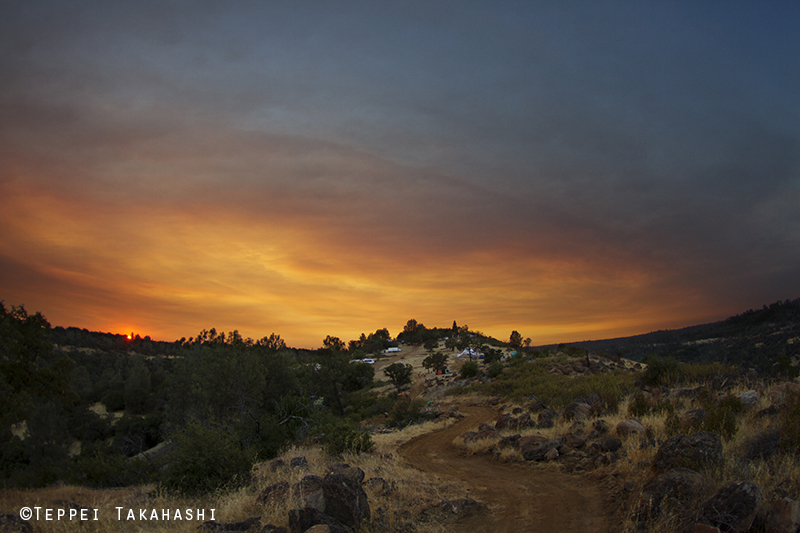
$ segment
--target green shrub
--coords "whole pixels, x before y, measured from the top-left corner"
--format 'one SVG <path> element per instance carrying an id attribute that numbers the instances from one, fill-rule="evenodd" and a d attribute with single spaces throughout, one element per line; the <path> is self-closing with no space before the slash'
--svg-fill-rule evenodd
<path id="1" fill-rule="evenodd" d="M 424 411 L 425 402 L 419 398 L 412 400 L 405 394 L 399 395 L 394 405 L 389 413 L 389 419 L 387 425 L 390 427 L 403 427 L 433 419 L 436 415 Z"/>
<path id="2" fill-rule="evenodd" d="M 495 378 L 502 374 L 504 366 L 502 362 L 498 361 L 494 361 L 489 364 L 488 371 L 488 375 L 493 378 Z"/>
<path id="3" fill-rule="evenodd" d="M 245 484 L 248 480 L 250 470 L 257 457 L 253 449 L 242 447 L 230 433 L 221 427 L 208 427 L 196 422 L 192 422 L 172 437 L 176 448 L 171 454 L 163 474 L 162 482 L 165 488 L 184 494 L 196 494 L 211 493 L 221 488 L 233 488 Z"/>
<path id="4" fill-rule="evenodd" d="M 352 424 L 344 420 L 340 420 L 335 423 L 326 425 L 317 430 L 318 440 L 322 447 L 329 455 L 336 456 L 346 453 L 357 454 L 364 452 L 368 452 L 373 448 L 374 444 L 369 434 L 359 429 Z"/>
<path id="5" fill-rule="evenodd" d="M 465 379 L 474 377 L 478 375 L 479 371 L 479 367 L 477 361 L 466 361 L 462 366 L 459 372 L 460 377 Z"/>
<path id="6" fill-rule="evenodd" d="M 650 355 L 644 358 L 643 362 L 648 366 L 642 374 L 641 380 L 647 385 L 654 386 L 670 386 L 680 382 L 684 375 L 680 365 L 676 359 L 672 357 L 662 358 Z"/>
<path id="7" fill-rule="evenodd" d="M 790 391 L 786 396 L 786 406 L 780 414 L 781 430 L 781 441 L 782 445 L 787 452 L 793 453 L 797 453 L 800 448 L 800 394 Z"/>
<path id="8" fill-rule="evenodd" d="M 716 402 L 711 403 L 706 406 L 707 414 L 701 426 L 701 430 L 710 431 L 719 434 L 722 439 L 729 440 L 735 435 L 738 430 L 738 416 L 745 412 L 745 408 L 741 400 L 737 396 L 729 395 L 724 398 Z"/>

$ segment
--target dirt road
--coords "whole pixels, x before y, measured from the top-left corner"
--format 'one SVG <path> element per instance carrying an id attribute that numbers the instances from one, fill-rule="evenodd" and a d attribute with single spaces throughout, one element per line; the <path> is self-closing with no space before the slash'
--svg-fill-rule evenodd
<path id="1" fill-rule="evenodd" d="M 412 466 L 440 477 L 461 480 L 470 487 L 470 496 L 488 505 L 491 513 L 459 520 L 454 531 L 479 533 L 562 532 L 588 532 L 595 533 L 609 531 L 609 525 L 601 496 L 594 485 L 581 477 L 568 475 L 553 469 L 526 463 L 500 463 L 489 457 L 461 455 L 452 444 L 454 438 L 466 431 L 473 429 L 481 422 L 490 422 L 496 418 L 497 412 L 487 407 L 473 406 L 459 409 L 468 416 L 448 428 L 420 436 L 402 445 L 399 452 Z"/>

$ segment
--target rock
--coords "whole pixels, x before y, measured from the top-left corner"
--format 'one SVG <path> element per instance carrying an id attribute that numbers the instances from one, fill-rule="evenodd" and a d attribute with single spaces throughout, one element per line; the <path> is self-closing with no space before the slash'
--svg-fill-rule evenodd
<path id="1" fill-rule="evenodd" d="M 274 472 L 286 466 L 286 462 L 281 459 L 275 459 L 269 463 L 270 471 Z"/>
<path id="2" fill-rule="evenodd" d="M 622 445 L 622 441 L 618 438 L 611 437 L 607 439 L 603 442 L 602 447 L 601 447 L 603 451 L 611 452 L 615 452 L 619 450 Z"/>
<path id="3" fill-rule="evenodd" d="M 800 384 L 793 382 L 787 382 L 773 387 L 768 391 L 767 395 L 773 403 L 781 403 L 785 401 L 787 394 L 800 394 Z"/>
<path id="4" fill-rule="evenodd" d="M 473 516 L 483 513 L 487 510 L 486 506 L 471 498 L 462 498 L 451 501 L 443 500 L 441 507 L 446 512 L 457 515 L 461 518 Z"/>
<path id="5" fill-rule="evenodd" d="M 582 448 L 586 441 L 586 437 L 581 436 L 574 433 L 569 433 L 566 437 L 566 444 L 573 448 Z"/>
<path id="6" fill-rule="evenodd" d="M 376 491 L 380 494 L 386 495 L 390 494 L 394 492 L 396 488 L 396 484 L 393 482 L 387 482 L 384 478 L 380 477 L 375 477 L 368 479 L 365 483 L 366 486 Z"/>
<path id="7" fill-rule="evenodd" d="M 259 533 L 288 533 L 287 529 L 283 527 L 276 526 L 272 524 L 267 524 L 261 529 Z"/>
<path id="8" fill-rule="evenodd" d="M 644 433 L 645 429 L 641 422 L 635 419 L 630 419 L 621 422 L 617 424 L 616 429 L 617 434 L 621 437 L 627 436 L 633 434 Z"/>
<path id="9" fill-rule="evenodd" d="M 556 413 L 549 409 L 545 409 L 540 412 L 537 418 L 537 423 L 538 427 L 543 428 L 550 428 L 554 426 L 554 420 L 556 416 Z"/>
<path id="10" fill-rule="evenodd" d="M 336 473 L 344 476 L 356 483 L 360 484 L 364 481 L 365 477 L 365 472 L 361 469 L 357 467 L 351 467 L 348 465 L 347 467 L 335 470 L 333 471 Z"/>
<path id="11" fill-rule="evenodd" d="M 737 533 L 747 531 L 751 526 L 756 514 L 761 495 L 759 487 L 753 483 L 747 482 L 732 483 L 720 489 L 710 498 L 701 505 L 699 516 L 699 522 L 719 528 L 722 533 Z"/>
<path id="12" fill-rule="evenodd" d="M 526 412 L 520 416 L 515 420 L 515 425 L 516 429 L 522 429 L 531 428 L 536 426 L 535 422 L 531 418 L 530 413 Z"/>
<path id="13" fill-rule="evenodd" d="M 720 533 L 720 529 L 716 527 L 711 526 L 704 524 L 696 524 L 694 530 L 693 528 L 693 533 Z"/>
<path id="14" fill-rule="evenodd" d="M 681 416 L 680 423 L 681 427 L 685 430 L 697 429 L 701 426 L 707 415 L 707 411 L 703 409 L 696 409 L 694 410 L 687 411 Z"/>
<path id="15" fill-rule="evenodd" d="M 744 392 L 741 392 L 738 396 L 743 405 L 747 406 L 752 405 L 756 403 L 761 399 L 757 391 L 753 390 L 749 390 Z"/>
<path id="16" fill-rule="evenodd" d="M 324 513 L 334 518 L 352 528 L 358 530 L 363 520 L 370 520 L 370 510 L 366 494 L 360 484 L 341 474 L 328 474 L 324 479 L 322 489 L 324 497 Z"/>
<path id="17" fill-rule="evenodd" d="M 305 457 L 306 456 L 301 455 L 300 456 L 296 456 L 291 459 L 290 462 L 290 466 L 296 468 L 302 468 L 307 466 L 307 461 Z"/>
<path id="18" fill-rule="evenodd" d="M 591 413 L 591 406 L 587 403 L 575 401 L 567 405 L 564 411 L 564 418 L 567 420 L 583 420 L 589 417 Z"/>
<path id="19" fill-rule="evenodd" d="M 784 498 L 774 502 L 769 513 L 769 518 L 766 531 L 769 533 L 797 533 L 800 528 L 800 502 L 788 498 Z"/>
<path id="20" fill-rule="evenodd" d="M 665 471 L 675 467 L 681 467 L 699 469 L 704 466 L 722 461 L 722 444 L 719 436 L 713 433 L 705 431 L 690 435 L 678 435 L 671 437 L 660 446 L 656 454 L 653 465 L 658 471 Z"/>
<path id="21" fill-rule="evenodd" d="M 495 426 L 494 426 L 496 430 L 500 430 L 505 429 L 509 427 L 510 422 L 515 418 L 508 414 L 502 414 L 495 422 Z"/>
<path id="22" fill-rule="evenodd" d="M 559 454 L 558 450 L 554 447 L 553 448 L 549 448 L 545 454 L 544 453 L 544 458 L 545 460 L 552 461 L 558 458 Z"/>
<path id="23" fill-rule="evenodd" d="M 652 512 L 657 512 L 664 498 L 675 498 L 680 502 L 687 502 L 699 495 L 703 487 L 704 477 L 696 471 L 683 468 L 674 468 L 648 482 L 641 491 L 642 501 Z"/>
<path id="24" fill-rule="evenodd" d="M 325 524 L 317 524 L 308 529 L 305 533 L 332 533 L 332 532 L 329 525 Z"/>
<path id="25" fill-rule="evenodd" d="M 762 459 L 767 459 L 781 452 L 781 440 L 780 431 L 774 429 L 763 434 L 757 436 L 747 442 L 744 457 L 749 460 Z"/>
<path id="26" fill-rule="evenodd" d="M 26 533 L 33 532 L 33 527 L 29 522 L 22 519 L 15 514 L 2 514 L 0 517 L 0 532 L 22 532 Z"/>
<path id="27" fill-rule="evenodd" d="M 290 488 L 290 486 L 288 482 L 283 481 L 272 485 L 265 488 L 258 497 L 257 500 L 260 503 L 276 503 L 283 500 L 288 495 Z"/>
<path id="28" fill-rule="evenodd" d="M 518 442 L 522 436 L 518 434 L 517 434 L 501 438 L 499 442 L 498 441 L 498 446 L 502 447 L 517 446 Z"/>
<path id="29" fill-rule="evenodd" d="M 593 424 L 593 430 L 599 434 L 603 434 L 608 433 L 609 427 L 606 421 L 602 419 L 597 419 Z"/>
<path id="30" fill-rule="evenodd" d="M 261 516 L 255 516 L 240 522 L 230 523 L 222 523 L 214 521 L 213 520 L 204 522 L 198 529 L 203 531 L 234 533 L 241 532 L 239 533 L 247 532 L 256 527 L 260 524 Z"/>
<path id="31" fill-rule="evenodd" d="M 292 533 L 304 533 L 312 527 L 319 524 L 323 524 L 327 525 L 332 533 L 351 533 L 352 529 L 330 516 L 314 508 L 308 507 L 298 509 L 293 509 L 289 511 L 289 531 Z"/>
<path id="32" fill-rule="evenodd" d="M 311 474 L 305 474 L 297 485 L 295 489 L 303 503 L 304 507 L 311 507 L 323 512 L 325 511 L 324 495 L 322 489 L 324 482 L 322 477 Z"/>

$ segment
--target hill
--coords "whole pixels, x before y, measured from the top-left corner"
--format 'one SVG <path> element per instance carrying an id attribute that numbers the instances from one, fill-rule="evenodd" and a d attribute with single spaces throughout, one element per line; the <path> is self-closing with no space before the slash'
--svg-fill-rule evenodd
<path id="1" fill-rule="evenodd" d="M 760 309 L 750 310 L 722 321 L 672 330 L 663 330 L 629 337 L 571 343 L 570 345 L 594 352 L 601 352 L 639 361 L 648 356 L 672 357 L 683 362 L 709 363 L 714 362 L 738 366 L 743 369 L 752 368 L 766 376 L 785 374 L 796 376 L 796 368 L 800 359 L 800 299 L 775 302 Z M 534 350 L 551 349 L 556 345 L 535 347 Z"/>

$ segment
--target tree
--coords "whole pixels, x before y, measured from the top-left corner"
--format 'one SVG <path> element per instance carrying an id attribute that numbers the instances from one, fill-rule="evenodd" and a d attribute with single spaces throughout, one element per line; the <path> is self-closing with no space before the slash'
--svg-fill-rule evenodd
<path id="1" fill-rule="evenodd" d="M 328 349 L 335 351 L 345 351 L 345 343 L 339 338 L 328 335 L 323 341 L 323 346 Z"/>
<path id="2" fill-rule="evenodd" d="M 383 370 L 384 374 L 389 378 L 399 391 L 405 385 L 411 384 L 412 380 L 413 367 L 409 364 L 404 364 L 397 362 L 390 365 Z"/>
<path id="3" fill-rule="evenodd" d="M 521 334 L 517 330 L 513 330 L 510 335 L 509 344 L 514 348 L 518 350 L 521 348 L 523 341 Z"/>
<path id="4" fill-rule="evenodd" d="M 448 358 L 446 354 L 439 352 L 430 355 L 423 360 L 422 365 L 424 368 L 438 372 L 443 372 L 447 367 L 447 362 Z"/>
<path id="5" fill-rule="evenodd" d="M 433 352 L 438 346 L 438 339 L 434 338 L 429 338 L 424 341 L 423 345 L 425 349 L 429 352 Z"/>

